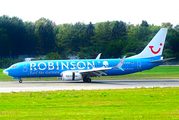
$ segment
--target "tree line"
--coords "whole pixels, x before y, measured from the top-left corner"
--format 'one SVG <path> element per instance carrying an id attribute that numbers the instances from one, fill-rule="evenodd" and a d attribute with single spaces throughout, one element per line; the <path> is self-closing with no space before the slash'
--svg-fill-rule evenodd
<path id="1" fill-rule="evenodd" d="M 97 23 L 94 24 L 90 22 L 89 24 L 78 22 L 74 24 L 63 24 L 57 25 L 52 21 L 45 18 L 41 18 L 35 22 L 23 22 L 23 20 L 17 17 L 11 17 L 4 15 L 0 17 L 0 59 L 5 58 L 14 58 L 20 55 L 45 55 L 49 54 L 55 56 L 56 59 L 66 59 L 68 55 L 77 55 L 81 59 L 85 59 L 94 58 L 99 54 L 97 53 L 102 53 L 101 58 L 117 58 L 121 57 L 125 55 L 129 56 L 134 55 L 140 53 L 161 27 L 168 27 L 168 32 L 166 40 L 163 54 L 164 58 L 171 57 L 176 57 L 176 59 L 179 59 L 179 48 L 178 50 L 179 42 L 179 25 L 174 26 L 170 23 L 162 23 L 161 26 L 151 25 L 144 20 L 139 24 L 135 25 L 121 21 L 109 21 Z"/>

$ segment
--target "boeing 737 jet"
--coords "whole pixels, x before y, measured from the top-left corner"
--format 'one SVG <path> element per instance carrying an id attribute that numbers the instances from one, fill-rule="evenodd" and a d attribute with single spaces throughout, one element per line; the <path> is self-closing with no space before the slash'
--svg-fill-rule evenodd
<path id="1" fill-rule="evenodd" d="M 66 81 L 66 80 L 70 81 L 79 80 L 83 79 L 84 82 L 91 82 L 91 81 L 90 77 L 99 76 L 107 76 L 122 75 L 129 74 L 141 71 L 153 69 L 151 68 L 161 65 L 164 61 L 172 59 L 173 58 L 163 59 L 162 54 L 164 46 L 166 36 L 167 32 L 167 28 L 161 28 L 158 32 L 144 49 L 142 52 L 136 55 L 131 57 L 125 58 L 125 56 L 121 59 L 100 59 L 100 55 L 95 59 L 73 60 L 46 60 L 22 62 L 14 64 L 8 68 L 3 71 L 4 74 L 11 76 L 15 79 L 19 79 L 19 83 L 22 83 L 22 78 L 39 77 L 58 77 L 62 78 L 62 80 Z"/>

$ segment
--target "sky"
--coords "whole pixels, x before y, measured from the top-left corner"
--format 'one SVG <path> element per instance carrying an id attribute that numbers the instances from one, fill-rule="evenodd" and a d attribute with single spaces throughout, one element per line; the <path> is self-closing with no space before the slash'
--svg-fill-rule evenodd
<path id="1" fill-rule="evenodd" d="M 71 23 L 73 24 L 77 22 L 83 22 L 87 24 L 90 22 L 94 23 L 108 21 L 115 21 L 117 20 L 136 25 L 137 24 L 141 24 L 142 20 L 146 20 L 149 24 L 160 25 L 164 22 L 170 22 L 174 26 L 179 24 L 179 1 L 177 0 L 0 0 L 0 16 L 4 15 L 8 15 L 10 17 L 16 16 L 24 21 L 29 21 L 34 22 L 43 17 L 49 19 L 57 24 L 57 25 L 67 23 Z"/>

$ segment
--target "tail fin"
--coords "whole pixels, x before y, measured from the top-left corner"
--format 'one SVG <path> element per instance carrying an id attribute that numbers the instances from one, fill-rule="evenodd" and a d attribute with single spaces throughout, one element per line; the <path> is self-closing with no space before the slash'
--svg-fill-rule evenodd
<path id="1" fill-rule="evenodd" d="M 128 58 L 146 58 L 150 57 L 161 56 L 163 51 L 165 40 L 167 33 L 167 28 L 161 28 L 158 32 L 149 43 L 141 53 L 137 55 L 130 57 Z"/>

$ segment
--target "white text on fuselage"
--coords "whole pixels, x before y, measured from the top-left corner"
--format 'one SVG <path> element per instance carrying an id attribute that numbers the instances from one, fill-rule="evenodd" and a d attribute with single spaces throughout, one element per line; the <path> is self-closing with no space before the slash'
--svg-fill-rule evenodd
<path id="1" fill-rule="evenodd" d="M 77 62 L 71 61 L 73 62 L 44 62 L 34 63 L 30 63 L 30 70 L 34 71 L 39 70 L 57 70 L 62 69 L 60 70 L 69 69 L 73 70 L 76 69 L 83 69 L 85 68 L 90 69 L 94 67 L 95 66 L 94 61 L 90 62 L 86 62 L 86 63 L 82 61 Z"/>

